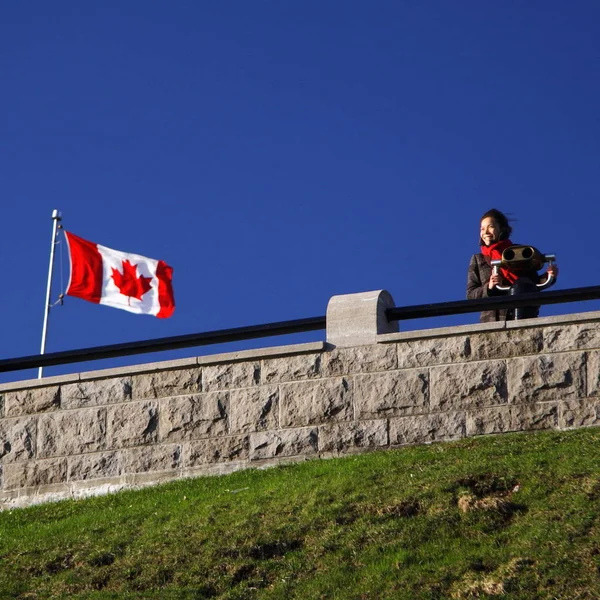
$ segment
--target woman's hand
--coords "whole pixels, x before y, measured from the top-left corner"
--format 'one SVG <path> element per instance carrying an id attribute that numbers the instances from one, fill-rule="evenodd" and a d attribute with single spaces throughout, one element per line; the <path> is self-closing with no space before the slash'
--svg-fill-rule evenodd
<path id="1" fill-rule="evenodd" d="M 502 281 L 502 276 L 498 273 L 493 273 L 490 278 L 488 285 L 488 289 L 492 289 L 498 285 L 501 285 Z"/>

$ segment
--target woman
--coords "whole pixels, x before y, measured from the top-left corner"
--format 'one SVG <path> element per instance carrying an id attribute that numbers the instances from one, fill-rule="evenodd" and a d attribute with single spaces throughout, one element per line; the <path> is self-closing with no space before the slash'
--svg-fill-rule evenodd
<path id="1" fill-rule="evenodd" d="M 512 245 L 510 238 L 512 229 L 506 216 L 500 211 L 496 209 L 491 209 L 482 216 L 480 226 L 480 239 L 481 253 L 473 255 L 469 265 L 467 285 L 467 299 L 475 299 L 505 295 L 507 291 L 500 290 L 497 286 L 504 286 L 511 285 L 516 279 L 516 275 L 505 269 L 500 269 L 501 273 L 494 274 L 491 264 L 491 260 L 499 258 L 504 249 Z M 481 312 L 480 322 L 514 320 L 514 309 L 500 309 Z M 525 275 L 535 283 L 541 283 L 548 278 L 542 278 L 533 270 Z M 558 269 L 556 265 L 549 265 L 547 271 L 555 280 L 558 275 Z"/>

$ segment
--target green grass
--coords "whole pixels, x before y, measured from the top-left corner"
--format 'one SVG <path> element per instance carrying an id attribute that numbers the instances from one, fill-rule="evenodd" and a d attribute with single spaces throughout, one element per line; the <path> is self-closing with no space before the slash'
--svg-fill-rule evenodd
<path id="1" fill-rule="evenodd" d="M 383 599 L 502 598 L 561 599 L 600 598 L 600 428 L 574 431 L 513 434 L 367 454 L 258 471 L 250 470 L 226 476 L 181 481 L 158 487 L 79 501 L 68 501 L 0 513 L 0 598 L 99 598 L 338 599 Z"/>

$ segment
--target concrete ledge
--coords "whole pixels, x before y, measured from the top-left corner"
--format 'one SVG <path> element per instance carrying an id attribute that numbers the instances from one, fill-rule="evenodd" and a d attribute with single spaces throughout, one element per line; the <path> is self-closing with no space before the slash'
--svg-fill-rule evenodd
<path id="1" fill-rule="evenodd" d="M 106 378 L 119 377 L 125 375 L 150 373 L 168 369 L 175 369 L 197 366 L 197 361 L 196 357 L 187 358 L 149 363 L 143 363 L 134 365 L 97 370 L 79 373 L 79 377 L 81 381 L 85 381 Z"/>
<path id="2" fill-rule="evenodd" d="M 447 337 L 472 333 L 487 333 L 510 329 L 516 329 L 537 328 L 543 326 L 568 325 L 589 322 L 600 322 L 600 311 L 588 312 L 553 316 L 516 321 L 480 323 L 436 328 L 378 335 L 375 343 L 382 344 L 410 340 Z"/>
<path id="3" fill-rule="evenodd" d="M 287 345 L 233 352 L 157 362 L 139 364 L 85 372 L 10 382 L 0 384 L 0 393 L 5 392 L 67 384 L 109 378 L 117 378 L 125 375 L 142 374 L 200 366 L 207 366 L 216 364 L 242 362 L 247 360 L 288 356 L 322 352 L 326 349 L 327 344 L 322 341 Z"/>
<path id="4" fill-rule="evenodd" d="M 80 373 L 79 380 L 88 380 L 115 377 L 131 374 L 141 374 L 181 368 L 227 363 L 241 362 L 248 360 L 310 353 L 323 351 L 325 347 L 324 341 L 306 343 L 245 350 L 226 353 L 213 354 L 180 359 L 147 363 Z"/>
<path id="5" fill-rule="evenodd" d="M 507 329 L 529 328 L 534 327 L 550 325 L 566 325 L 589 322 L 596 322 L 600 321 L 600 311 L 592 311 L 588 312 L 543 317 L 532 319 L 527 319 L 519 321 L 510 321 L 506 322 Z"/>
<path id="6" fill-rule="evenodd" d="M 33 379 L 10 382 L 0 384 L 0 393 L 10 391 L 43 387 L 48 387 L 53 385 L 57 385 L 73 383 L 79 381 L 79 374 L 77 373 L 63 375 Z"/>
<path id="7" fill-rule="evenodd" d="M 148 363 L 77 373 L 0 383 L 0 393 L 74 383 L 134 374 L 142 374 L 189 367 L 210 365 L 293 355 L 315 353 L 332 350 L 337 345 L 328 339 L 327 343 L 322 341 L 255 349 L 180 359 Z M 418 339 L 441 338 L 469 333 L 486 333 L 508 329 L 518 329 L 592 322 L 600 322 L 600 310 L 588 312 L 560 315 L 516 321 L 471 324 L 403 332 L 380 333 L 375 335 L 371 343 L 384 344 Z M 372 292 L 366 294 L 377 294 L 380 292 Z"/>
<path id="8" fill-rule="evenodd" d="M 505 330 L 505 322 L 493 322 L 491 323 L 483 323 L 444 327 L 429 329 L 385 334 L 377 336 L 376 343 L 381 344 L 412 340 L 447 337 L 470 333 L 489 332 Z"/>
<path id="9" fill-rule="evenodd" d="M 326 345 L 323 341 L 314 342 L 257 349 L 253 349 L 229 353 L 202 356 L 197 359 L 199 365 L 207 365 L 223 363 L 236 362 L 266 358 L 281 357 L 292 355 L 304 354 L 321 352 L 325 349 Z"/>

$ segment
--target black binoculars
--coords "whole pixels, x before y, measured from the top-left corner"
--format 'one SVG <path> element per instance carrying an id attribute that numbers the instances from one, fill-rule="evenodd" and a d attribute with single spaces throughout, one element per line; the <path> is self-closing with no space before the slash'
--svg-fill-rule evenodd
<path id="1" fill-rule="evenodd" d="M 549 287 L 554 281 L 554 277 L 546 271 L 546 279 L 541 283 L 534 283 L 529 276 L 532 271 L 538 272 L 545 264 L 552 265 L 556 259 L 555 254 L 542 254 L 536 247 L 524 245 L 511 245 L 503 251 L 501 259 L 492 260 L 493 273 L 498 275 L 500 267 L 510 270 L 518 278 L 511 286 L 496 286 L 498 290 L 508 291 L 510 295 L 514 295 L 539 291 Z M 520 319 L 536 317 L 538 313 L 538 307 L 523 307 L 515 309 L 515 319 Z M 543 275 L 539 278 L 543 279 Z"/>

